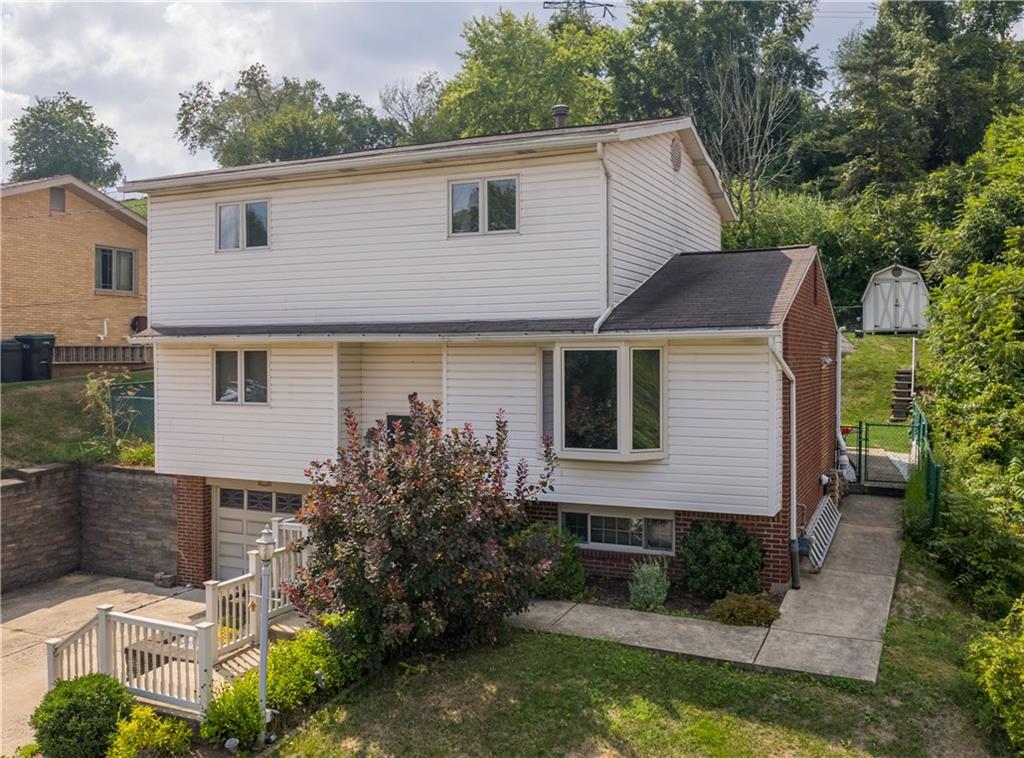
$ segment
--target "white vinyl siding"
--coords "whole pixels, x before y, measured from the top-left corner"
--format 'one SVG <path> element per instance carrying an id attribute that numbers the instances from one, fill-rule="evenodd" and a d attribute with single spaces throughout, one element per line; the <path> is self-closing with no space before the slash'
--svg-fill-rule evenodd
<path id="1" fill-rule="evenodd" d="M 306 482 L 303 472 L 311 460 L 332 456 L 337 445 L 337 377 L 336 346 L 332 344 L 276 344 L 269 365 L 272 404 L 218 404 L 211 399 L 213 364 L 211 346 L 200 345 L 184 347 L 157 345 L 155 350 L 156 396 L 157 471 L 162 473 L 299 483 Z"/>
<path id="2" fill-rule="evenodd" d="M 272 184 L 253 190 L 269 201 L 273 251 L 255 250 L 245 256 L 216 254 L 216 204 L 246 197 L 245 188 L 182 195 L 154 195 L 149 199 L 151 323 L 215 325 L 274 323 L 320 323 L 446 319 L 489 319 L 535 317 L 596 317 L 605 305 L 604 204 L 600 164 L 592 151 L 585 154 L 473 165 L 462 170 L 451 167 Z M 450 180 L 518 176 L 519 233 L 448 236 L 448 189 Z"/>
<path id="3" fill-rule="evenodd" d="M 652 462 L 621 462 L 561 460 L 554 479 L 555 489 L 544 498 L 554 502 L 763 515 L 773 515 L 779 511 L 779 455 L 770 448 L 778 445 L 778 386 L 771 377 L 774 370 L 764 341 L 674 342 L 667 347 L 668 457 Z M 446 375 L 449 425 L 460 425 L 469 420 L 481 434 L 493 430 L 495 409 L 503 407 L 510 423 L 512 461 L 525 456 L 537 472 L 541 417 L 538 386 L 541 380 L 540 351 L 533 346 L 464 346 L 449 345 Z"/>
<path id="4" fill-rule="evenodd" d="M 408 396 L 415 391 L 421 401 L 428 402 L 442 398 L 442 350 L 440 344 L 404 344 L 369 343 L 339 346 L 339 411 L 342 415 L 346 406 L 353 409 L 364 431 L 379 419 L 386 419 L 387 415 L 408 415 Z M 346 432 L 343 425 L 339 428 L 340 442 L 344 441 Z"/>
<path id="5" fill-rule="evenodd" d="M 606 160 L 611 176 L 610 202 L 613 300 L 619 302 L 641 284 L 673 254 L 689 251 L 718 250 L 721 244 L 721 218 L 687 151 L 682 149 L 682 163 L 679 172 L 673 171 L 670 158 L 672 135 L 667 134 L 606 145 Z"/>

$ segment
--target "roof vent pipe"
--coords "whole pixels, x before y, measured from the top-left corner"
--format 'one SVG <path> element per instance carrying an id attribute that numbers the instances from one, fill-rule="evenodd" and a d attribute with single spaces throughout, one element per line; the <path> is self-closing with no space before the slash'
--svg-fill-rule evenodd
<path id="1" fill-rule="evenodd" d="M 554 119 L 554 124 L 555 128 L 564 128 L 567 126 L 567 122 L 569 110 L 568 106 L 564 104 L 558 104 L 552 107 L 551 112 Z"/>

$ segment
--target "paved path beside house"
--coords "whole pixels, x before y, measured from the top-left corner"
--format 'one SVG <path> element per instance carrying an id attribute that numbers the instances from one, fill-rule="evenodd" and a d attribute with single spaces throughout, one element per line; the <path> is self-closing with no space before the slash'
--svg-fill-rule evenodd
<path id="1" fill-rule="evenodd" d="M 817 574 L 806 573 L 806 562 L 800 590 L 788 592 L 781 606 L 781 616 L 770 628 L 727 626 L 710 621 L 560 601 L 537 601 L 528 612 L 514 619 L 510 623 L 537 630 L 598 639 L 701 658 L 727 661 L 752 668 L 796 671 L 876 682 L 882 642 L 900 559 L 901 534 L 900 529 L 901 500 L 856 494 L 844 500 L 839 528 L 823 569 Z"/>
<path id="2" fill-rule="evenodd" d="M 0 754 L 12 754 L 21 745 L 30 743 L 35 739 L 27 720 L 46 691 L 46 666 L 44 641 L 52 637 L 62 637 L 76 630 L 95 615 L 97 605 L 109 603 L 119 612 L 132 612 L 142 616 L 181 623 L 195 623 L 201 620 L 205 612 L 203 591 L 180 588 L 161 589 L 148 582 L 84 573 L 72 573 L 58 579 L 4 592 L 0 625 L 2 640 L 2 661 L 0 667 L 2 682 L 2 731 L 0 735 Z"/>

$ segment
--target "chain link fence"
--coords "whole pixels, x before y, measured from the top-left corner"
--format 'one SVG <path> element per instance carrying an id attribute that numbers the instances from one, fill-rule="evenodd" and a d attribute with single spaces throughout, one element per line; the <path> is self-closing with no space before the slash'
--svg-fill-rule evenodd
<path id="1" fill-rule="evenodd" d="M 931 445 L 929 421 L 915 400 L 912 406 L 910 463 L 905 498 L 905 520 L 909 531 L 919 534 L 925 534 L 935 529 L 939 523 L 942 482 L 942 467 L 937 460 Z"/>
<path id="2" fill-rule="evenodd" d="M 138 438 L 148 442 L 153 442 L 155 437 L 154 384 L 151 380 L 147 382 L 127 382 L 115 385 L 111 390 L 111 402 L 119 436 Z"/>

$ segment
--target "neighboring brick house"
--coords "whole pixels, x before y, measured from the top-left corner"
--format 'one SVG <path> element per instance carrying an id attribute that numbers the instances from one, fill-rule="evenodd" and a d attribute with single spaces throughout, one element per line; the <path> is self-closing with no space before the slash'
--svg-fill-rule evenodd
<path id="1" fill-rule="evenodd" d="M 765 551 L 764 586 L 791 581 L 791 550 L 826 497 L 823 482 L 835 469 L 837 331 L 817 249 L 812 246 L 721 252 L 721 224 L 736 219 L 721 182 L 689 118 L 559 128 L 131 181 L 124 190 L 149 193 L 152 262 L 151 327 L 135 340 L 156 350 L 156 471 L 177 476 L 178 576 L 189 583 L 246 572 L 246 553 L 269 518 L 293 514 L 309 484 L 304 472 L 311 459 L 329 457 L 344 440 L 343 409 L 351 409 L 363 426 L 407 413 L 409 393 L 443 401 L 446 427 L 471 423 L 479 433 L 493 432 L 495 413 L 501 407 L 508 418 L 510 455 L 538 467 L 543 436 L 551 436 L 560 462 L 550 491 L 529 512 L 534 519 L 553 521 L 578 537 L 590 572 L 624 577 L 637 559 L 673 559 L 691 526 L 700 520 L 733 521 L 760 539 Z M 791 420 L 789 393 L 795 389 L 797 403 Z"/>
<path id="2" fill-rule="evenodd" d="M 147 362 L 148 348 L 127 343 L 127 338 L 145 326 L 147 311 L 147 220 L 91 186 L 69 175 L 45 179 L 0 185 L 0 327 L 5 341 L 21 334 L 53 333 L 56 337 L 55 372 L 60 373 L 81 372 L 100 365 L 129 366 Z"/>

